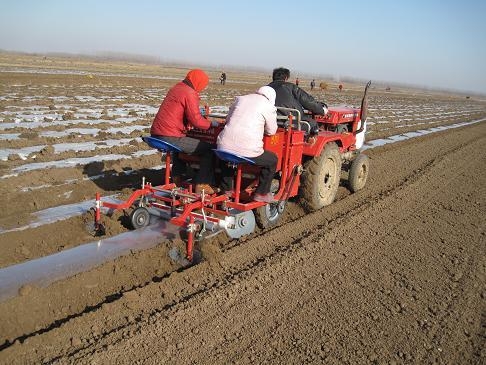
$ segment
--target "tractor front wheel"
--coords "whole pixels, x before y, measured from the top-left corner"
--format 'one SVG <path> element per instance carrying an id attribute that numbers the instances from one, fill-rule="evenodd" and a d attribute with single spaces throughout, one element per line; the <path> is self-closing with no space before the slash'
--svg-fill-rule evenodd
<path id="1" fill-rule="evenodd" d="M 352 162 L 349 172 L 348 183 L 349 189 L 354 193 L 360 190 L 365 186 L 369 172 L 369 157 L 363 154 L 359 154 Z"/>
<path id="2" fill-rule="evenodd" d="M 332 203 L 336 196 L 340 181 L 342 162 L 338 146 L 334 143 L 328 143 L 320 155 L 313 158 L 305 163 L 301 184 L 301 202 L 304 208 L 309 212 L 317 210 Z"/>

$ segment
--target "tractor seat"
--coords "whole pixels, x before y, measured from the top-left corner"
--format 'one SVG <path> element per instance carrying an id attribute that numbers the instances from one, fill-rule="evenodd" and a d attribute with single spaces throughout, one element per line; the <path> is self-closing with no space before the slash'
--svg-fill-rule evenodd
<path id="1" fill-rule="evenodd" d="M 143 135 L 142 140 L 150 146 L 160 151 L 166 152 L 182 152 L 182 149 L 177 146 L 170 143 L 162 140 L 155 137 L 149 136 L 144 136 Z"/>
<path id="2" fill-rule="evenodd" d="M 235 165 L 247 163 L 246 164 L 256 165 L 254 161 L 246 157 L 240 156 L 236 154 L 226 151 L 218 149 L 213 149 L 213 150 L 219 159 L 233 164 Z"/>

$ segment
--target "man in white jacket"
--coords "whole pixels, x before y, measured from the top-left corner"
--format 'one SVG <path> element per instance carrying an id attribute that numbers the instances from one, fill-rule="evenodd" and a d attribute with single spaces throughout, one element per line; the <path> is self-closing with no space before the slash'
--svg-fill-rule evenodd
<path id="1" fill-rule="evenodd" d="M 223 131 L 219 135 L 217 141 L 217 147 L 219 149 L 249 158 L 254 161 L 257 166 L 261 167 L 258 185 L 253 196 L 253 200 L 270 203 L 274 202 L 273 194 L 270 191 L 272 180 L 276 171 L 276 167 L 278 159 L 274 153 L 263 149 L 263 134 L 272 135 L 276 133 L 277 129 L 277 117 L 275 103 L 276 94 L 274 89 L 268 86 L 263 86 L 256 91 L 256 93 L 236 97 L 235 101 L 230 108 Z M 223 168 L 223 174 L 221 186 L 225 191 L 231 190 L 233 176 L 229 174 L 227 170 Z"/>

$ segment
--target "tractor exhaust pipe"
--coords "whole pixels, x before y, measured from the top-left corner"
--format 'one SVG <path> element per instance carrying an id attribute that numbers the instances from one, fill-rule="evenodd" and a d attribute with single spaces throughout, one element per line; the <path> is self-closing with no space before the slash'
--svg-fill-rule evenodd
<path id="1" fill-rule="evenodd" d="M 361 104 L 360 118 L 361 122 L 360 128 L 354 132 L 354 135 L 356 135 L 364 130 L 367 116 L 368 102 L 367 97 L 367 93 L 369 88 L 371 84 L 371 80 L 366 84 L 364 93 Z"/>

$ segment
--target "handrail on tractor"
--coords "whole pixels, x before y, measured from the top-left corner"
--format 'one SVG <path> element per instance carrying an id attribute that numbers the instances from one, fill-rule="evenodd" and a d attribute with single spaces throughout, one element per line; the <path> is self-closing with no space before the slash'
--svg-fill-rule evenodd
<path id="1" fill-rule="evenodd" d="M 296 109 L 283 107 L 278 107 L 277 105 L 277 110 L 280 111 L 290 113 L 288 112 L 294 113 L 296 114 L 297 130 L 301 131 L 301 124 L 304 123 L 308 123 L 304 121 L 302 121 L 300 111 Z M 209 118 L 227 118 L 227 113 L 226 115 L 222 113 L 211 113 L 207 114 L 208 119 Z M 289 119 L 289 115 L 277 115 L 277 122 L 280 121 L 286 121 L 286 123 Z M 285 125 L 286 128 L 289 125 Z M 295 114 L 294 117 L 295 119 Z"/>
<path id="2" fill-rule="evenodd" d="M 294 113 L 294 111 L 297 116 L 296 123 L 297 121 L 297 130 L 301 131 L 301 122 L 302 122 L 301 118 L 301 114 L 299 110 L 291 108 L 281 107 L 276 107 L 278 111 Z M 277 115 L 277 120 L 288 120 L 290 116 L 286 115 Z"/>

